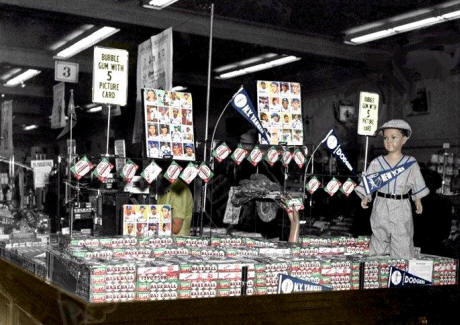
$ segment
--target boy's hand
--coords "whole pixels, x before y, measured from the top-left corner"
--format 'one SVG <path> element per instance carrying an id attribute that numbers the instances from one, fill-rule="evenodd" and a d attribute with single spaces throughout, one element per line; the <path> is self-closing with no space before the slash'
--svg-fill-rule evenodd
<path id="1" fill-rule="evenodd" d="M 368 208 L 368 204 L 369 200 L 367 197 L 364 197 L 361 202 L 361 206 L 363 209 L 367 209 Z"/>
<path id="2" fill-rule="evenodd" d="M 422 207 L 421 199 L 416 199 L 415 202 L 415 208 L 416 206 L 415 213 L 418 214 L 422 214 L 423 210 L 423 205 Z"/>

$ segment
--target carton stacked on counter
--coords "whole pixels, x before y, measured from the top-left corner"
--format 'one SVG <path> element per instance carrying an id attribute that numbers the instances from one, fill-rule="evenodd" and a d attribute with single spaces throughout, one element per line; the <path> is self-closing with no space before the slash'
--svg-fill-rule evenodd
<path id="1" fill-rule="evenodd" d="M 278 257 L 272 257 L 262 256 L 255 259 L 254 269 L 255 273 L 254 282 L 254 292 L 256 295 L 275 294 L 277 293 L 279 274 L 290 274 L 291 270 L 291 260 Z"/>
<path id="2" fill-rule="evenodd" d="M 357 238 L 341 236 L 331 237 L 322 237 L 309 236 L 305 237 L 301 237 L 299 241 L 301 246 L 298 250 L 298 256 L 326 256 L 349 255 L 366 255 L 369 251 L 369 244 L 370 238 L 366 236 L 361 236 Z"/>
<path id="3" fill-rule="evenodd" d="M 178 296 L 179 272 L 179 261 L 175 262 L 171 261 L 157 261 L 153 262 L 148 262 L 144 265 L 138 265 L 137 268 L 136 295 L 136 300 L 142 301 L 159 300 L 165 300 L 176 299 Z"/>
<path id="4" fill-rule="evenodd" d="M 351 290 L 352 286 L 352 279 L 351 275 L 352 271 L 352 263 L 345 258 L 336 257 L 338 258 L 324 259 L 321 263 L 321 276 L 319 284 L 327 286 L 333 288 L 333 290 Z M 359 281 L 358 284 L 359 287 Z"/>
<path id="5" fill-rule="evenodd" d="M 457 269 L 458 267 L 457 260 L 450 258 L 446 257 L 442 257 L 431 255 L 422 254 L 420 257 L 421 260 L 429 260 L 433 261 L 432 285 L 457 285 Z"/>
<path id="6" fill-rule="evenodd" d="M 404 271 L 407 271 L 408 267 L 408 260 L 402 259 L 396 259 L 384 256 L 370 257 L 362 260 L 364 263 L 364 289 L 386 288 L 388 285 L 388 281 L 390 265 Z"/>

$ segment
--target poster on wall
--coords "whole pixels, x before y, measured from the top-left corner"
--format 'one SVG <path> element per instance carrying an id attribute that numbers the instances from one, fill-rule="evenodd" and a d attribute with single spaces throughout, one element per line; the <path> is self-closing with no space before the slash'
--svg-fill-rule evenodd
<path id="1" fill-rule="evenodd" d="M 303 129 L 300 84 L 296 82 L 268 81 L 259 80 L 257 83 L 257 97 L 259 118 L 262 124 L 263 128 L 267 130 L 270 135 L 270 145 L 276 145 L 283 143 L 289 145 L 303 145 Z M 259 141 L 262 145 L 268 143 L 259 135 Z"/>
<path id="2" fill-rule="evenodd" d="M 171 236 L 172 219 L 171 206 L 169 205 L 152 205 L 123 205 L 123 236 L 143 237 L 166 236 Z"/>
<path id="3" fill-rule="evenodd" d="M 168 89 L 172 88 L 173 52 L 172 28 L 168 28 L 162 32 L 152 37 L 139 45 L 138 49 L 137 70 L 136 76 L 137 80 L 136 101 L 136 108 L 133 137 L 132 142 L 135 143 L 141 142 L 142 136 L 142 89 L 147 88 L 155 88 Z"/>
<path id="4" fill-rule="evenodd" d="M 190 93 L 167 91 L 159 89 L 144 89 L 144 107 L 145 125 L 146 147 L 147 157 L 152 158 L 172 158 L 176 160 L 182 160 L 195 161 L 195 156 L 193 121 L 192 98 Z"/>

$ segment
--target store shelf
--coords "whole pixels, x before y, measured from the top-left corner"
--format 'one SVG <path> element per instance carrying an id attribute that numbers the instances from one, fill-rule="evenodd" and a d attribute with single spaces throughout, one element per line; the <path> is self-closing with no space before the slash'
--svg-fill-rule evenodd
<path id="1" fill-rule="evenodd" d="M 421 287 L 394 289 L 381 289 L 358 291 L 346 291 L 281 295 L 234 297 L 201 299 L 189 299 L 149 302 L 109 303 L 91 304 L 59 288 L 0 258 L 0 324 L 7 324 L 132 324 L 295 324 L 322 324 L 341 323 L 345 324 L 380 323 L 417 323 L 426 320 L 430 323 L 449 323 L 452 318 L 457 316 L 457 309 L 460 304 L 460 286 Z"/>

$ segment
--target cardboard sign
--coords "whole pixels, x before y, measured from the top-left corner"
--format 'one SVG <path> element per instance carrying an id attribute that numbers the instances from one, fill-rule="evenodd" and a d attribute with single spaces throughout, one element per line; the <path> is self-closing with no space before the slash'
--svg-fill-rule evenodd
<path id="1" fill-rule="evenodd" d="M 378 118 L 379 99 L 379 95 L 375 93 L 364 92 L 360 92 L 359 108 L 358 127 L 357 131 L 359 135 L 374 136 L 377 130 Z"/>
<path id="2" fill-rule="evenodd" d="M 92 100 L 94 103 L 98 103 L 125 106 L 127 102 L 128 74 L 128 53 L 126 50 L 98 47 L 94 47 L 93 68 L 93 79 Z"/>
<path id="3" fill-rule="evenodd" d="M 53 160 L 31 160 L 31 166 L 33 170 L 34 189 L 35 188 L 41 188 L 45 187 L 46 184 L 48 184 L 49 175 L 52 169 L 54 164 Z"/>
<path id="4" fill-rule="evenodd" d="M 55 61 L 55 80 L 58 81 L 74 83 L 78 83 L 79 69 L 79 64 L 77 63 L 62 61 Z"/>

